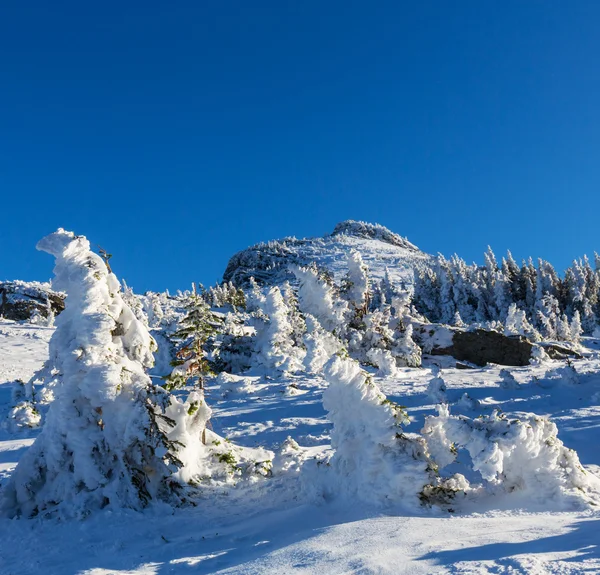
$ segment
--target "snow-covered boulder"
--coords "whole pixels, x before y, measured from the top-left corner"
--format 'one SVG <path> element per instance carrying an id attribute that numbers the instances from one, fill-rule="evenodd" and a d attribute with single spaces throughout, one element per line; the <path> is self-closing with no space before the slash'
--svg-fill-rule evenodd
<path id="1" fill-rule="evenodd" d="M 26 321 L 36 316 L 46 319 L 59 314 L 64 308 L 64 294 L 54 291 L 48 283 L 15 281 L 9 282 L 0 282 L 0 316 L 13 321 Z"/>

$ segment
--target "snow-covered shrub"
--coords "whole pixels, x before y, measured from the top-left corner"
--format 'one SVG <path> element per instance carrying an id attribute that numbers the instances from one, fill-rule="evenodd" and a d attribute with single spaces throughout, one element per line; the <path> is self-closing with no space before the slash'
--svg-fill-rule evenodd
<path id="1" fill-rule="evenodd" d="M 8 421 L 13 430 L 18 430 L 24 428 L 36 428 L 40 426 L 41 422 L 41 415 L 36 404 L 36 398 L 34 392 L 33 379 L 26 383 L 20 380 L 14 382 L 12 401 L 13 406 L 8 415 Z"/>
<path id="2" fill-rule="evenodd" d="M 118 281 L 99 256 L 90 251 L 89 242 L 61 229 L 39 242 L 38 248 L 56 256 L 54 287 L 67 292 L 66 307 L 56 320 L 56 330 L 50 342 L 50 364 L 57 368 L 59 383 L 56 387 L 56 398 L 50 407 L 42 432 L 20 461 L 3 494 L 3 507 L 9 515 L 30 515 L 56 512 L 62 516 L 81 515 L 105 506 L 141 508 L 155 498 L 177 503 L 180 499 L 171 474 L 179 467 L 165 430 L 169 427 L 161 418 L 170 400 L 163 390 L 152 385 L 144 370 L 153 360 L 154 342 L 143 325 L 123 302 Z"/>
<path id="3" fill-rule="evenodd" d="M 549 359 L 549 358 L 542 345 L 534 345 L 532 348 L 531 355 L 530 364 L 535 365 L 541 365 L 545 361 Z"/>
<path id="4" fill-rule="evenodd" d="M 242 394 L 249 394 L 255 392 L 257 388 L 255 382 L 257 378 L 248 376 L 239 376 L 222 371 L 214 380 L 216 384 L 220 385 L 221 391 L 224 395 L 235 394 L 233 395 Z"/>
<path id="5" fill-rule="evenodd" d="M 205 401 L 202 391 L 192 391 L 185 402 L 178 401 L 170 403 L 164 415 L 174 423 L 167 433 L 168 440 L 178 446 L 177 455 L 180 462 L 179 468 L 172 477 L 182 484 L 206 487 L 233 484 L 242 479 L 269 475 L 273 458 L 272 452 L 259 448 L 244 448 L 233 444 L 213 432 L 208 426 L 212 411 Z"/>
<path id="6" fill-rule="evenodd" d="M 397 366 L 395 358 L 390 351 L 377 348 L 372 348 L 367 353 L 368 358 L 378 369 L 378 374 L 382 376 L 395 376 L 397 373 Z"/>
<path id="7" fill-rule="evenodd" d="M 457 403 L 457 406 L 465 410 L 473 411 L 479 409 L 481 406 L 480 402 L 476 399 L 471 397 L 466 391 Z"/>
<path id="8" fill-rule="evenodd" d="M 547 505 L 549 501 L 560 501 L 564 504 L 600 504 L 600 479 L 584 470 L 575 451 L 566 448 L 557 436 L 558 431 L 556 425 L 548 419 L 530 413 L 519 419 L 511 419 L 496 411 L 490 415 L 472 419 L 462 416 L 451 416 L 447 405 L 439 405 L 437 416 L 427 416 L 422 433 L 426 438 L 430 454 L 441 469 L 454 462 L 457 455 L 457 448 L 465 448 L 469 454 L 473 470 L 478 471 L 485 482 L 485 490 L 491 494 L 520 492 L 527 500 Z"/>
<path id="9" fill-rule="evenodd" d="M 149 320 L 144 308 L 144 302 L 142 296 L 136 295 L 131 287 L 126 284 L 125 279 L 122 282 L 122 289 L 121 296 L 124 302 L 131 310 L 139 321 L 147 327 L 149 324 Z"/>
<path id="10" fill-rule="evenodd" d="M 400 367 L 420 367 L 422 363 L 422 353 L 421 349 L 416 343 L 413 338 L 413 328 L 412 324 L 407 324 L 403 331 L 396 330 L 395 335 L 395 340 L 392 346 L 392 353 L 396 360 L 396 364 Z"/>
<path id="11" fill-rule="evenodd" d="M 323 395 L 323 404 L 333 425 L 331 443 L 335 453 L 323 468 L 324 492 L 326 496 L 340 494 L 380 505 L 398 504 L 415 509 L 420 503 L 420 496 L 426 486 L 432 484 L 435 480 L 423 440 L 417 436 L 409 436 L 401 432 L 401 426 L 409 420 L 403 408 L 389 401 L 354 360 L 335 357 L 325 367 L 325 376 L 329 384 Z"/>
<path id="12" fill-rule="evenodd" d="M 441 372 L 438 367 L 434 367 L 433 372 L 434 377 L 430 381 L 428 385 L 427 391 L 430 398 L 436 403 L 446 403 L 448 402 L 446 381 L 441 377 Z"/>
<path id="13" fill-rule="evenodd" d="M 576 370 L 574 366 L 569 363 L 567 365 L 560 367 L 547 371 L 544 377 L 545 380 L 555 382 L 559 382 L 569 384 L 580 384 L 579 375 Z"/>
<path id="14" fill-rule="evenodd" d="M 157 328 L 161 326 L 165 314 L 161 299 L 161 294 L 153 292 L 148 292 L 143 296 L 142 301 L 143 309 L 148 321 L 148 326 L 151 328 Z"/>
<path id="15" fill-rule="evenodd" d="M 506 369 L 501 369 L 499 373 L 500 377 L 500 388 L 511 390 L 518 389 L 520 386 L 516 379 L 510 371 Z"/>

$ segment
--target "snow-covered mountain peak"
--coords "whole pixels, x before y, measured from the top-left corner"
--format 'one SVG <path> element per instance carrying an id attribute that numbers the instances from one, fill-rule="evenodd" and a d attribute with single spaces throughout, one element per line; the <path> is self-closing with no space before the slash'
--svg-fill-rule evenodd
<path id="1" fill-rule="evenodd" d="M 353 236 L 358 238 L 373 239 L 379 240 L 386 243 L 410 250 L 419 251 L 417 247 L 406 239 L 391 231 L 385 227 L 379 224 L 373 224 L 361 221 L 347 220 L 337 224 L 333 231 L 332 236 L 341 235 Z"/>
<path id="2" fill-rule="evenodd" d="M 380 225 L 351 220 L 347 220 L 336 225 L 332 233 L 322 237 L 301 239 L 290 237 L 257 244 L 237 253 L 231 258 L 223 275 L 223 279 L 243 288 L 252 276 L 261 284 L 278 284 L 293 277 L 289 269 L 291 265 L 307 265 L 314 263 L 320 268 L 328 271 L 338 279 L 347 272 L 347 261 L 349 253 L 354 250 L 359 251 L 369 269 L 371 277 L 378 278 L 383 277 L 387 266 L 392 278 L 411 283 L 413 269 L 431 258 L 406 239 Z"/>

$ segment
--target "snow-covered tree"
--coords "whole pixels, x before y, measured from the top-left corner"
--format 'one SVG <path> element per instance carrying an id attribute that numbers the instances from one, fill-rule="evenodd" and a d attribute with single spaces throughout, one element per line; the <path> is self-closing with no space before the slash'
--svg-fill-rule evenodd
<path id="1" fill-rule="evenodd" d="M 580 313 L 576 310 L 573 315 L 572 321 L 571 322 L 569 328 L 570 341 L 577 343 L 579 343 L 583 332 Z"/>
<path id="2" fill-rule="evenodd" d="M 48 252 L 56 258 L 54 287 L 67 293 L 65 310 L 56 318 L 56 330 L 50 342 L 50 359 L 59 372 L 55 400 L 50 406 L 42 432 L 20 461 L 3 493 L 2 507 L 11 516 L 27 516 L 56 513 L 60 516 L 83 516 L 94 510 L 108 506 L 139 509 L 155 499 L 178 503 L 178 484 L 171 478 L 181 465 L 176 453 L 177 447 L 168 438 L 170 419 L 163 414 L 172 401 L 166 391 L 153 385 L 145 371 L 153 362 L 154 342 L 145 327 L 123 301 L 119 283 L 100 257 L 92 252 L 86 238 L 61 229 L 38 242 L 38 249 Z"/>
<path id="3" fill-rule="evenodd" d="M 355 311 L 361 315 L 365 314 L 367 309 L 370 297 L 368 270 L 362 259 L 360 252 L 356 251 L 351 251 L 348 257 L 348 272 L 343 282 L 342 289 L 342 293 Z"/>
<path id="4" fill-rule="evenodd" d="M 303 347 L 295 346 L 293 337 L 294 333 L 294 327 L 291 321 L 291 311 L 287 305 L 278 287 L 271 287 L 267 293 L 262 311 L 265 315 L 257 324 L 256 352 L 255 359 L 268 371 L 276 371 L 292 373 L 299 371 L 302 365 L 302 361 L 305 354 Z"/>
<path id="5" fill-rule="evenodd" d="M 165 388 L 171 390 L 191 384 L 201 389 L 207 376 L 213 373 L 204 348 L 210 337 L 216 333 L 217 327 L 221 322 L 212 312 L 202 296 L 193 283 L 193 291 L 185 298 L 184 306 L 187 313 L 181 320 L 177 329 L 170 337 L 175 346 L 175 358 L 172 363 L 174 368 L 170 375 L 165 378 Z"/>
<path id="6" fill-rule="evenodd" d="M 315 317 L 324 328 L 338 335 L 344 331 L 346 326 L 346 318 L 348 311 L 348 305 L 346 301 L 340 300 L 337 295 L 335 286 L 325 280 L 319 273 L 315 265 L 307 267 L 294 267 L 292 271 L 296 276 L 299 282 L 298 296 L 301 310 L 304 314 L 309 314 Z"/>
<path id="7" fill-rule="evenodd" d="M 341 341 L 331 333 L 323 329 L 317 319 L 308 313 L 305 318 L 307 328 L 303 338 L 306 354 L 304 358 L 304 367 L 308 373 L 315 374 L 321 373 L 323 368 L 333 355 L 342 352 L 344 347 Z"/>
<path id="8" fill-rule="evenodd" d="M 519 309 L 515 303 L 510 305 L 506 319 L 505 326 L 505 335 L 518 335 L 525 336 L 535 341 L 540 338 L 533 326 L 528 321 L 525 312 Z"/>
<path id="9" fill-rule="evenodd" d="M 409 422 L 404 409 L 389 401 L 354 360 L 335 357 L 326 366 L 325 375 L 329 385 L 323 395 L 323 404 L 333 425 L 331 442 L 335 452 L 323 470 L 324 492 L 330 495 L 343 495 L 382 505 L 403 505 L 409 508 L 418 508 L 425 488 L 436 481 L 424 443 L 420 437 L 410 437 L 402 433 L 402 424 Z"/>
<path id="10" fill-rule="evenodd" d="M 395 339 L 391 349 L 398 367 L 421 367 L 422 353 L 421 349 L 416 343 L 413 338 L 413 326 L 409 322 L 404 329 L 397 329 L 395 333 Z"/>

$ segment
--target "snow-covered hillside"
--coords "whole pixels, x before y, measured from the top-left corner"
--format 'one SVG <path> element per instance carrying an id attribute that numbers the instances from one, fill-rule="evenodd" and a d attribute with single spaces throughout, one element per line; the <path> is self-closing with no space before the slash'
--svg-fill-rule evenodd
<path id="1" fill-rule="evenodd" d="M 600 274 L 585 263 L 584 288 L 566 293 L 560 279 L 548 283 L 540 265 L 535 310 L 544 311 L 544 285 L 557 292 L 556 307 L 567 304 L 570 316 L 551 315 L 565 336 L 558 343 L 527 327 L 527 319 L 514 302 L 495 321 L 484 321 L 509 274 L 489 257 L 485 268 L 466 270 L 454 259 L 458 279 L 470 277 L 480 302 L 478 323 L 433 324 L 415 308 L 409 283 L 414 268 L 422 284 L 417 293 L 437 313 L 462 292 L 438 260 L 428 269 L 428 257 L 405 240 L 378 226 L 346 221 L 325 239 L 273 244 L 249 250 L 236 279 L 245 289 L 229 284 L 182 293 L 137 295 L 121 284 L 87 239 L 61 229 L 40 241 L 37 247 L 55 257 L 54 288 L 64 294 L 64 312 L 22 322 L 0 320 L 0 575 L 156 575 L 167 573 L 429 574 L 434 573 L 600 573 L 600 451 L 596 445 L 600 420 L 600 339 L 594 338 Z M 577 306 L 585 302 L 591 329 L 581 328 Z M 530 289 L 537 270 L 524 266 Z M 456 298 L 465 310 L 472 303 Z"/>
<path id="2" fill-rule="evenodd" d="M 304 239 L 288 238 L 266 242 L 248 248 L 234 255 L 229 262 L 223 276 L 224 281 L 232 281 L 235 285 L 246 286 L 250 277 L 254 277 L 259 283 L 275 284 L 294 278 L 288 268 L 293 264 L 305 266 L 315 262 L 319 268 L 329 271 L 338 280 L 348 271 L 347 262 L 348 254 L 353 250 L 359 251 L 370 270 L 371 278 L 380 279 L 384 276 L 386 267 L 389 267 L 391 277 L 394 281 L 412 283 L 412 272 L 414 268 L 428 261 L 430 257 L 404 238 L 379 225 L 353 221 L 345 221 L 336 225 L 332 233 L 323 237 Z"/>
<path id="3" fill-rule="evenodd" d="M 548 500 L 543 506 L 509 495 L 453 513 L 438 512 L 417 513 L 400 507 L 386 511 L 355 500 L 316 501 L 290 474 L 285 481 L 275 474 L 269 481 L 239 492 L 232 488 L 204 497 L 196 507 L 174 510 L 157 506 L 141 513 L 105 511 L 80 522 L 0 519 L 0 572 L 4 575 L 54 574 L 59 575 L 141 575 L 226 573 L 231 574 L 362 574 L 501 573 L 568 574 L 600 572 L 599 511 L 565 511 L 557 501 Z M 471 370 L 443 369 L 447 399 L 453 413 L 476 417 L 500 408 L 512 418 L 530 411 L 550 416 L 559 427 L 559 438 L 577 451 L 588 473 L 600 471 L 600 451 L 596 443 L 600 426 L 600 357 L 591 350 L 588 357 L 573 364 L 582 377 L 574 384 L 546 375 L 565 363 L 548 361 L 543 365 L 510 369 L 518 388 L 509 390 L 498 366 Z M 331 427 L 320 399 L 326 383 L 320 376 L 290 376 L 273 379 L 250 377 L 211 382 L 206 393 L 214 411 L 213 424 L 215 432 L 242 446 L 261 446 L 288 454 L 288 465 L 294 467 L 294 441 L 312 457 L 323 457 L 330 448 Z M 47 343 L 53 329 L 5 322 L 0 325 L 0 408 L 4 416 L 10 404 L 14 379 L 28 379 L 47 357 Z M 428 390 L 432 370 L 404 368 L 394 377 L 374 379 L 390 399 L 407 406 L 411 421 L 406 430 L 419 432 L 427 415 L 435 414 L 435 401 Z M 8 475 L 38 432 L 11 433 L 5 428 L 0 431 L 0 471 Z M 469 458 L 462 451 L 458 459 Z"/>

